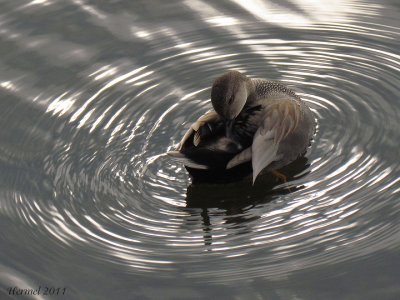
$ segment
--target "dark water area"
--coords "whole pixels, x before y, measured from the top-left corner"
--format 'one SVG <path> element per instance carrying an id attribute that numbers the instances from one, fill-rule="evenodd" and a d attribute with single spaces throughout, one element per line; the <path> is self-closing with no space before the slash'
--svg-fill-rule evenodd
<path id="1" fill-rule="evenodd" d="M 0 299 L 376 299 L 400 299 L 400 165 L 399 161 L 400 119 L 400 1 L 323 1 L 306 0 L 158 1 L 137 1 L 35 0 L 31 1 L 0 1 Z M 283 184 L 267 174 L 252 186 L 251 179 L 225 184 L 193 184 L 184 166 L 169 159 L 164 153 L 176 145 L 192 122 L 210 108 L 209 94 L 213 79 L 228 69 L 236 69 L 252 77 L 282 81 L 295 90 L 314 112 L 318 124 L 314 139 L 305 157 L 288 167 L 289 181 Z M 14 295 L 10 288 L 35 289 L 41 286 L 39 295 Z M 65 295 L 44 295 L 44 287 L 65 289 Z"/>

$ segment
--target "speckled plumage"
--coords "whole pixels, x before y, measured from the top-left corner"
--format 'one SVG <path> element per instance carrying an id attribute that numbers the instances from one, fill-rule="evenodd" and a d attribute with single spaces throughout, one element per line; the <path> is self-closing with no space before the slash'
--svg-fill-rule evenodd
<path id="1" fill-rule="evenodd" d="M 201 116 L 189 129 L 178 146 L 176 151 L 169 152 L 170 155 L 182 161 L 187 167 L 214 170 L 232 170 L 251 160 L 253 172 L 253 182 L 261 171 L 273 171 L 288 164 L 304 153 L 315 130 L 315 121 L 311 111 L 295 92 L 279 82 L 260 79 L 250 79 L 236 71 L 229 71 L 215 80 L 212 90 L 211 98 L 214 109 Z"/>

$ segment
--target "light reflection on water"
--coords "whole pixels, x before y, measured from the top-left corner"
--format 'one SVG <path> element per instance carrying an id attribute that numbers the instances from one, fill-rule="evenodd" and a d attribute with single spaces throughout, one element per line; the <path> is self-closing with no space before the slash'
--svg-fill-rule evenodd
<path id="1" fill-rule="evenodd" d="M 318 1 L 226 1 L 211 4 L 196 0 L 166 3 L 159 6 L 145 2 L 93 2 L 76 0 L 71 2 L 33 1 L 27 4 L 12 2 L 2 4 L 0 39 L 4 47 L 0 61 L 0 177 L 1 242 L 4 248 L 0 263 L 9 276 L 1 277 L 1 287 L 26 283 L 26 288 L 40 284 L 69 285 L 73 299 L 87 299 L 87 282 L 105 283 L 112 274 L 119 274 L 119 281 L 112 284 L 119 292 L 96 286 L 97 298 L 128 294 L 133 297 L 198 298 L 202 295 L 216 295 L 222 287 L 226 299 L 235 294 L 242 298 L 269 297 L 283 299 L 325 295 L 317 287 L 326 278 L 336 278 L 339 271 L 369 282 L 372 290 L 381 288 L 361 273 L 352 273 L 359 261 L 367 260 L 379 273 L 388 288 L 395 286 L 392 264 L 399 254 L 399 207 L 398 118 L 400 111 L 397 101 L 400 83 L 399 68 L 397 15 L 389 4 L 360 1 L 332 1 L 321 6 Z M 184 167 L 170 160 L 163 154 L 177 143 L 192 121 L 210 108 L 209 95 L 212 79 L 231 67 L 252 76 L 281 80 L 293 87 L 312 108 L 318 123 L 316 136 L 305 158 L 291 166 L 291 181 L 283 186 L 266 175 L 252 188 L 250 180 L 224 185 L 192 185 Z M 133 292 L 129 289 L 132 281 L 139 282 L 143 289 Z M 306 289 L 299 291 L 290 281 L 305 283 Z M 244 282 L 254 284 L 252 289 L 239 291 Z M 348 295 L 363 295 L 355 285 Z M 85 285 L 75 270 L 84 271 Z M 202 284 L 218 286 L 204 292 Z M 335 299 L 336 291 L 330 291 L 329 298 Z"/>

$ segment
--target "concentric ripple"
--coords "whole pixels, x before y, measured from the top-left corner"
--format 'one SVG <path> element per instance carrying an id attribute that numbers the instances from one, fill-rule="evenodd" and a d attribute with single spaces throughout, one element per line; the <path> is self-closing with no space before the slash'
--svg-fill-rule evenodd
<path id="1" fill-rule="evenodd" d="M 44 248 L 34 244 L 30 251 L 36 255 L 58 256 L 58 251 L 72 252 L 90 260 L 119 266 L 123 272 L 137 274 L 148 273 L 166 277 L 176 274 L 203 282 L 231 282 L 258 277 L 284 278 L 293 272 L 369 256 L 383 249 L 399 249 L 400 165 L 398 160 L 399 118 L 400 57 L 395 51 L 400 35 L 398 28 L 373 23 L 373 16 L 381 7 L 365 6 L 363 18 L 338 17 L 329 23 L 304 16 L 281 24 L 272 22 L 266 31 L 266 21 L 251 6 L 245 7 L 249 14 L 241 19 L 234 14 L 221 17 L 216 8 L 199 1 L 182 1 L 199 19 L 200 27 L 134 25 L 121 21 L 125 29 L 117 32 L 115 28 L 118 17 L 79 1 L 73 1 L 82 13 L 89 16 L 91 24 L 101 24 L 100 33 L 120 43 L 108 45 L 118 58 L 110 58 L 88 47 L 68 60 L 72 81 L 65 83 L 55 77 L 56 89 L 34 90 L 28 79 L 19 79 L 24 70 L 14 62 L 8 63 L 16 68 L 9 79 L 0 80 L 1 89 L 16 100 L 15 110 L 2 104 L 1 123 L 8 124 L 9 131 L 2 129 L 3 140 L 0 151 L 1 170 L 14 170 L 10 176 L 3 175 L 1 214 L 24 226 L 21 234 L 50 238 L 52 247 Z M 209 95 L 212 79 L 230 67 L 252 76 L 281 80 L 294 88 L 313 110 L 318 124 L 316 135 L 298 173 L 286 184 L 273 183 L 269 177 L 260 180 L 254 187 L 247 180 L 227 185 L 193 185 L 183 166 L 163 155 L 176 144 L 193 121 L 210 108 Z M 1 37 L 27 51 L 23 42 L 27 34 L 6 20 Z M 83 53 L 93 60 L 77 73 L 73 72 Z M 138 46 L 131 58 L 125 44 Z M 52 55 L 60 49 L 49 47 L 46 55 Z M 243 1 L 233 1 L 237 7 L 243 7 Z M 50 65 L 48 70 L 59 69 L 59 65 Z M 51 45 L 51 34 L 43 43 Z M 271 12 L 277 17 L 281 8 Z M 71 40 L 68 49 L 75 49 Z M 15 141 L 14 134 L 21 133 Z"/>

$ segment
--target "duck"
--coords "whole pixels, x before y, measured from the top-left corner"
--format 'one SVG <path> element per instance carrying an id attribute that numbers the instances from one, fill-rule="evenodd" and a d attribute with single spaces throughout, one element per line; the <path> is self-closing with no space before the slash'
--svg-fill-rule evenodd
<path id="1" fill-rule="evenodd" d="M 229 70 L 215 79 L 211 89 L 211 100 L 212 108 L 196 120 L 188 129 L 174 150 L 167 152 L 170 157 L 184 164 L 187 170 L 193 175 L 200 171 L 207 171 L 211 174 L 216 172 L 220 174 L 241 173 L 246 165 L 250 167 L 253 185 L 260 173 L 270 172 L 285 182 L 286 176 L 277 171 L 305 154 L 315 132 L 316 121 L 312 112 L 303 100 L 291 89 L 281 82 L 249 77 L 237 70 Z"/>

